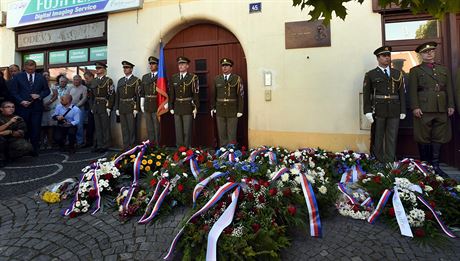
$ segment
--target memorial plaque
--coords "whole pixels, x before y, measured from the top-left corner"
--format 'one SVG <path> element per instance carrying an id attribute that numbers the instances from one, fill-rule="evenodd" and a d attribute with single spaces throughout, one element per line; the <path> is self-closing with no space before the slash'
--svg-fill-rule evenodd
<path id="1" fill-rule="evenodd" d="M 290 22 L 285 23 L 285 48 L 288 49 L 302 48 L 331 46 L 330 26 L 326 26 L 321 22 L 324 20 L 320 20 L 316 21 L 312 21 Z"/>

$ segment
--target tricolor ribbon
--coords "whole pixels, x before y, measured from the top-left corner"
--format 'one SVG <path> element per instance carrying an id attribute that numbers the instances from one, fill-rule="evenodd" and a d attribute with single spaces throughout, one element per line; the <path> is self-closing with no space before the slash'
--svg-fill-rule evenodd
<path id="1" fill-rule="evenodd" d="M 354 183 L 358 181 L 359 177 L 365 174 L 360 165 L 358 164 L 359 165 L 355 165 L 350 168 L 347 169 L 342 175 L 340 183 Z"/>
<path id="2" fill-rule="evenodd" d="M 237 186 L 239 186 L 239 183 L 229 182 L 227 182 L 227 183 L 220 187 L 216 193 L 213 196 L 203 207 L 190 217 L 181 229 L 173 240 L 173 241 L 166 256 L 164 258 L 165 260 L 170 259 L 179 240 L 184 231 L 186 225 L 193 219 L 199 216 L 208 210 L 218 202 L 219 202 L 223 195 L 227 193 L 229 191 Z"/>
<path id="3" fill-rule="evenodd" d="M 426 176 L 430 173 L 429 172 L 423 165 L 421 161 L 415 160 L 411 158 L 406 158 L 402 160 L 401 159 L 401 163 L 409 164 L 413 164 L 424 176 Z"/>
<path id="4" fill-rule="evenodd" d="M 264 146 L 261 147 L 256 149 L 252 152 L 251 153 L 248 159 L 250 162 L 254 162 L 257 156 L 261 153 L 266 151 L 268 149 Z"/>
<path id="5" fill-rule="evenodd" d="M 439 216 L 433 208 L 422 196 L 418 195 L 417 194 L 417 199 L 429 209 L 432 213 L 438 223 L 445 234 L 451 238 L 456 238 L 456 235 L 453 234 L 442 221 Z"/>
<path id="6" fill-rule="evenodd" d="M 96 166 L 96 168 L 93 173 L 92 177 L 94 188 L 96 192 L 96 205 L 94 209 L 91 214 L 94 215 L 100 209 L 101 205 L 101 198 L 99 186 L 98 182 L 98 178 L 96 172 L 99 167 L 100 169 L 99 163 L 97 163 Z"/>
<path id="7" fill-rule="evenodd" d="M 80 183 L 81 185 L 85 177 L 86 173 L 83 173 L 80 178 L 77 188 L 76 194 L 75 195 L 70 206 L 62 212 L 62 215 L 67 216 L 71 213 L 72 213 L 75 208 L 75 204 L 78 199 L 79 199 L 80 189 Z M 95 163 L 94 163 L 92 164 L 91 165 L 91 172 L 94 172 Z"/>
<path id="8" fill-rule="evenodd" d="M 289 172 L 289 168 L 285 167 L 284 167 L 280 169 L 276 172 L 276 174 L 271 178 L 270 182 L 274 182 L 273 181 L 278 179 L 279 177 L 288 172 Z"/>
<path id="9" fill-rule="evenodd" d="M 157 214 L 164 200 L 169 193 L 170 191 L 170 183 L 168 180 L 165 185 L 166 185 L 161 193 L 160 194 L 161 181 L 158 181 L 158 182 L 154 191 L 154 193 L 148 204 L 145 212 L 138 222 L 140 224 L 145 224 L 151 221 Z M 147 218 L 147 214 L 150 209 L 151 209 L 151 213 L 149 214 Z M 153 203 L 154 205 L 152 210 L 152 207 Z"/>
<path id="10" fill-rule="evenodd" d="M 338 188 L 340 192 L 345 195 L 352 204 L 357 205 L 358 203 L 358 201 L 352 196 L 348 193 L 347 192 L 347 191 L 343 183 L 338 183 Z"/>
<path id="11" fill-rule="evenodd" d="M 224 176 L 228 174 L 228 172 L 215 172 L 210 176 L 200 182 L 195 186 L 192 196 L 193 203 L 193 207 L 195 207 L 196 203 L 196 201 L 201 192 L 207 185 L 211 180 Z"/>
<path id="12" fill-rule="evenodd" d="M 192 173 L 196 180 L 200 179 L 199 178 L 200 172 L 199 164 L 198 166 L 197 156 L 196 154 L 192 154 L 192 155 L 186 157 L 183 161 L 183 163 L 189 161 L 190 165 L 190 169 Z"/>
<path id="13" fill-rule="evenodd" d="M 392 191 L 388 189 L 385 189 L 379 201 L 377 206 L 372 214 L 368 217 L 367 221 L 372 224 L 373 224 L 378 217 L 382 212 L 386 204 L 392 193 Z"/>

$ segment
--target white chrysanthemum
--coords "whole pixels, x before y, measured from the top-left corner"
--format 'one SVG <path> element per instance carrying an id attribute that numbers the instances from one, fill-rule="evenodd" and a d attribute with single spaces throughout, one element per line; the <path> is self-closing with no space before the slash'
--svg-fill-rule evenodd
<path id="1" fill-rule="evenodd" d="M 300 172 L 299 168 L 295 167 L 290 170 L 290 171 L 292 175 L 298 175 Z"/>
<path id="2" fill-rule="evenodd" d="M 295 179 L 294 179 L 297 184 L 301 184 L 301 177 L 300 176 L 296 176 Z"/>
<path id="3" fill-rule="evenodd" d="M 302 153 L 300 151 L 296 151 L 295 150 L 294 155 L 296 158 L 301 157 Z"/>
<path id="4" fill-rule="evenodd" d="M 318 189 L 321 194 L 326 194 L 327 192 L 327 188 L 324 186 L 320 186 L 322 187 L 318 187 L 320 188 Z"/>
<path id="5" fill-rule="evenodd" d="M 84 207 L 82 210 L 83 214 L 84 213 L 88 211 L 88 207 Z"/>
<path id="6" fill-rule="evenodd" d="M 75 204 L 75 205 L 78 209 L 81 205 L 81 202 L 80 201 L 76 201 Z"/>
<path id="7" fill-rule="evenodd" d="M 410 226 L 414 227 L 418 227 L 423 226 L 423 224 L 425 220 L 425 213 L 424 211 L 420 209 L 414 208 L 409 212 L 408 219 Z"/>
<path id="8" fill-rule="evenodd" d="M 457 185 L 455 188 L 456 191 L 459 192 L 460 192 L 460 185 Z"/>
<path id="9" fill-rule="evenodd" d="M 429 192 L 433 190 L 433 188 L 431 186 L 427 185 L 426 184 L 424 190 L 427 192 Z"/>
<path id="10" fill-rule="evenodd" d="M 289 175 L 290 174 L 286 173 L 282 175 L 281 178 L 282 181 L 285 182 L 289 180 Z"/>
<path id="11" fill-rule="evenodd" d="M 443 182 L 444 180 L 445 179 L 440 176 L 436 175 L 436 180 L 439 182 Z"/>
<path id="12" fill-rule="evenodd" d="M 310 175 L 306 175 L 307 180 L 312 184 L 315 184 L 315 179 L 311 176 Z"/>
<path id="13" fill-rule="evenodd" d="M 189 177 L 188 176 L 187 173 L 183 172 L 185 173 L 182 173 L 185 178 Z"/>

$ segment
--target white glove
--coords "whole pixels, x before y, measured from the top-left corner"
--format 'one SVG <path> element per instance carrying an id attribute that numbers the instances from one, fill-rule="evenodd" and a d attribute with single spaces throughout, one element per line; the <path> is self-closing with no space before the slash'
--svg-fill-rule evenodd
<path id="1" fill-rule="evenodd" d="M 213 117 L 216 112 L 216 111 L 217 110 L 213 109 L 209 112 L 211 113 L 211 117 Z"/>
<path id="2" fill-rule="evenodd" d="M 137 110 L 133 110 L 133 111 L 134 119 L 138 113 L 138 111 Z"/>
<path id="3" fill-rule="evenodd" d="M 167 110 L 168 110 L 168 109 L 169 106 L 167 102 L 164 106 L 164 109 Z"/>
<path id="4" fill-rule="evenodd" d="M 237 116 L 237 118 L 239 118 L 243 116 L 243 113 L 239 113 L 238 111 Z"/>
<path id="5" fill-rule="evenodd" d="M 170 113 L 174 115 L 174 110 L 170 110 Z"/>
<path id="6" fill-rule="evenodd" d="M 146 98 L 142 97 L 140 99 L 140 107 L 143 114 L 145 111 L 145 99 Z"/>
<path id="7" fill-rule="evenodd" d="M 116 112 L 116 116 L 120 116 L 119 110 L 117 108 Z"/>
<path id="8" fill-rule="evenodd" d="M 109 117 L 110 117 L 111 109 L 109 109 L 107 108 L 106 110 Z"/>
<path id="9" fill-rule="evenodd" d="M 372 122 L 373 124 L 374 120 L 372 114 L 373 113 L 366 113 L 365 116 L 371 124 Z"/>
<path id="10" fill-rule="evenodd" d="M 197 113 L 197 109 L 194 109 L 192 113 L 193 113 L 193 117 L 195 120 Z"/>
<path id="11" fill-rule="evenodd" d="M 404 113 L 400 114 L 400 119 L 403 120 L 405 119 L 406 115 L 407 114 L 402 114 Z"/>

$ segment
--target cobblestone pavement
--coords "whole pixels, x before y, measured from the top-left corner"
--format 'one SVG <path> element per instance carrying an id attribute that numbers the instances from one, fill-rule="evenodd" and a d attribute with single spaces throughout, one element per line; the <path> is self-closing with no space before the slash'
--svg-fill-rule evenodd
<path id="1" fill-rule="evenodd" d="M 134 219 L 122 224 L 113 210 L 107 209 L 92 216 L 88 214 L 72 219 L 62 217 L 59 212 L 68 205 L 70 201 L 49 205 L 39 200 L 35 190 L 43 185 L 78 175 L 80 168 L 97 155 L 84 152 L 68 158 L 58 153 L 41 156 L 37 159 L 29 159 L 28 166 L 34 166 L 35 171 L 20 171 L 12 167 L 18 167 L 25 162 L 11 164 L 9 169 L 2 169 L 5 174 L 0 181 L 0 191 L 2 196 L 0 202 L 0 260 L 159 260 L 164 256 L 171 241 L 179 229 L 180 222 L 187 212 L 186 208 L 178 208 L 169 216 L 147 225 L 138 225 Z M 311 238 L 306 230 L 292 231 L 293 237 L 292 246 L 282 253 L 283 260 L 446 260 L 457 260 L 460 255 L 460 240 L 448 239 L 441 249 L 428 246 L 421 246 L 413 240 L 400 236 L 398 231 L 395 231 L 380 223 L 373 225 L 339 216 L 334 216 L 322 221 L 323 227 L 323 239 Z M 61 165 L 62 170 L 56 174 L 52 174 L 61 168 L 57 165 Z M 23 176 L 13 178 L 12 173 Z M 180 260 L 180 253 L 174 258 Z M 29 182 L 15 183 L 24 180 Z M 14 195 L 6 193 L 5 189 Z"/>

